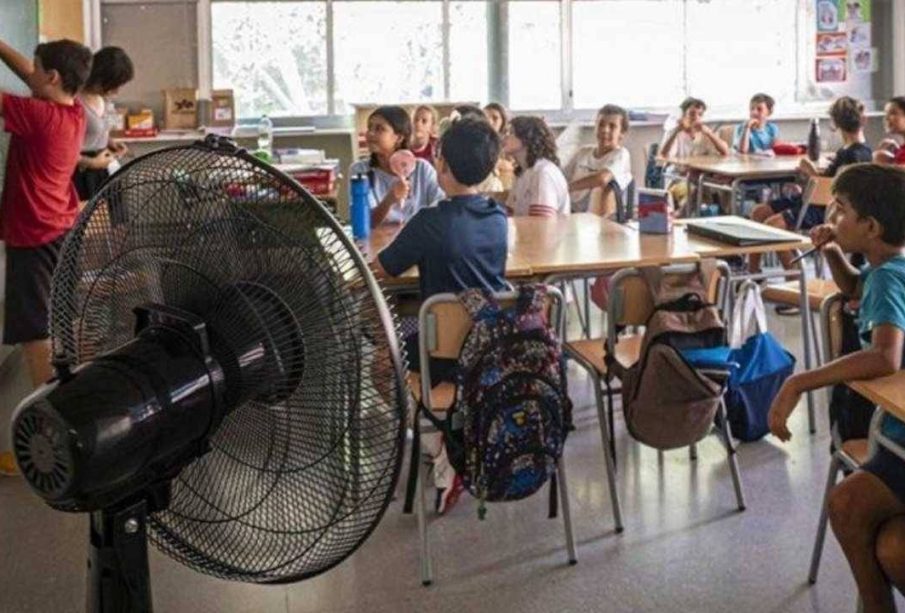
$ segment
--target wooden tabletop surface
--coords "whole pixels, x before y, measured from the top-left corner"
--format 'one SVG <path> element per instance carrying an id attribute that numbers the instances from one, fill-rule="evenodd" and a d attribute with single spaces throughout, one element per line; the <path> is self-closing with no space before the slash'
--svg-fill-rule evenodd
<path id="1" fill-rule="evenodd" d="M 905 421 L 905 370 L 900 370 L 892 375 L 876 379 L 869 380 L 848 382 L 848 386 L 855 391 L 881 407 L 886 411 L 901 420 Z"/>
<path id="2" fill-rule="evenodd" d="M 806 156 L 799 155 L 793 156 L 765 156 L 745 154 L 731 154 L 727 156 L 693 156 L 681 158 L 670 157 L 665 159 L 665 163 L 678 165 L 701 172 L 735 178 L 740 177 L 754 178 L 780 176 L 787 174 L 791 175 L 796 173 L 801 159 Z"/>
<path id="3" fill-rule="evenodd" d="M 808 248 L 812 245 L 807 238 L 794 233 L 771 229 L 789 236 L 789 243 L 741 247 L 715 241 L 688 234 L 684 227 L 684 220 L 677 221 L 671 235 L 640 234 L 635 223 L 623 225 L 590 213 L 577 213 L 569 216 L 552 218 L 534 217 L 515 217 L 509 219 L 509 244 L 506 277 L 515 279 L 533 276 L 544 277 L 553 274 L 576 274 L 611 271 L 634 266 L 657 265 L 695 262 L 701 258 Z M 362 249 L 370 261 L 399 233 L 400 226 L 386 224 L 373 231 Z M 387 279 L 387 285 L 414 285 L 417 281 L 417 269 L 413 267 L 395 279 Z M 735 217 L 732 221 L 763 228 L 761 224 Z"/>

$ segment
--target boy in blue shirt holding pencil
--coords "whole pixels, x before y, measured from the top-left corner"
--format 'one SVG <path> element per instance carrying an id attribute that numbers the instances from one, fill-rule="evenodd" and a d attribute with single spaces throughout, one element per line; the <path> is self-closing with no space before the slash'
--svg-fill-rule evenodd
<path id="1" fill-rule="evenodd" d="M 816 245 L 821 245 L 835 281 L 845 296 L 860 298 L 859 328 L 863 349 L 844 356 L 816 369 L 794 375 L 787 380 L 774 400 L 768 418 L 771 431 L 784 442 L 791 437 L 786 422 L 804 392 L 847 381 L 876 378 L 894 373 L 901 368 L 905 341 L 905 170 L 873 164 L 856 164 L 848 167 L 834 181 L 833 192 L 840 209 L 835 225 L 822 225 L 812 229 L 811 236 Z M 855 473 L 847 477 L 830 492 L 828 510 L 832 527 L 849 562 L 863 602 L 865 613 L 895 610 L 890 582 L 902 589 L 905 585 L 905 461 L 883 447 Z M 905 446 L 905 423 L 887 415 L 881 429 L 886 436 L 901 446 Z M 861 272 L 849 264 L 844 252 L 863 253 L 868 264 Z"/>

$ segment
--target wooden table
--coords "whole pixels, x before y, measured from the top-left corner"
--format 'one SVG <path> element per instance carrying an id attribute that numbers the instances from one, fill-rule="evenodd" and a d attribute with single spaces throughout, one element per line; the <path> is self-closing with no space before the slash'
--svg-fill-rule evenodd
<path id="1" fill-rule="evenodd" d="M 730 193 L 730 213 L 734 214 L 738 212 L 738 197 L 741 186 L 745 182 L 785 178 L 794 179 L 797 175 L 800 162 L 805 156 L 766 156 L 751 154 L 736 154 L 725 156 L 694 156 L 682 158 L 664 158 L 666 163 L 682 166 L 697 173 L 696 211 L 699 211 L 704 187 Z M 728 182 L 707 181 L 707 177 L 721 177 Z"/>
<path id="2" fill-rule="evenodd" d="M 846 383 L 849 387 L 871 401 L 877 404 L 878 408 L 871 421 L 869 433 L 869 455 L 872 457 L 878 445 L 887 449 L 905 462 L 905 450 L 898 444 L 882 434 L 881 429 L 884 415 L 888 414 L 900 420 L 905 422 L 905 370 L 900 370 L 892 375 L 872 380 L 853 381 Z"/>

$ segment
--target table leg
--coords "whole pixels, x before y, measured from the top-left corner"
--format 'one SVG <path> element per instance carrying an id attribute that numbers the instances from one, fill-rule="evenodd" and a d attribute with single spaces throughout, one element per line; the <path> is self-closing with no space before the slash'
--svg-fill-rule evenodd
<path id="1" fill-rule="evenodd" d="M 811 315 L 809 309 L 809 302 L 807 290 L 807 282 L 806 257 L 798 262 L 800 273 L 799 277 L 800 291 L 800 312 L 803 342 L 804 362 L 804 366 L 805 370 L 810 370 L 812 366 L 811 350 L 812 344 Z M 806 394 L 809 432 L 813 435 L 816 431 L 815 416 L 815 411 L 813 401 L 813 392 L 809 391 Z"/>

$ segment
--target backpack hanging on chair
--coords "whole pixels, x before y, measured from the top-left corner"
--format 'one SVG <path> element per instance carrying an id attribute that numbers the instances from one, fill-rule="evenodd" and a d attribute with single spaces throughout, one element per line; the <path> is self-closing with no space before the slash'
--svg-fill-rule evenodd
<path id="1" fill-rule="evenodd" d="M 543 285 L 519 287 L 514 309 L 502 309 L 491 292 L 467 290 L 458 296 L 472 318 L 473 324 L 459 355 L 455 402 L 444 421 L 422 411 L 443 433 L 450 462 L 462 479 L 466 489 L 480 501 L 479 516 L 484 517 L 484 503 L 517 500 L 533 494 L 554 475 L 571 422 L 571 402 L 567 394 L 561 343 L 557 333 L 549 324 L 546 302 L 547 288 Z M 551 487 L 551 501 L 556 499 Z"/>
<path id="2" fill-rule="evenodd" d="M 606 349 L 608 367 L 622 382 L 623 409 L 628 430 L 635 439 L 652 447 L 663 450 L 687 446 L 697 442 L 708 434 L 721 402 L 723 386 L 694 367 L 683 355 L 684 350 L 713 348 L 725 345 L 726 332 L 718 308 L 707 301 L 707 288 L 715 268 L 714 261 L 704 261 L 688 274 L 674 273 L 665 276 L 659 267 L 643 267 L 640 272 L 650 291 L 655 307 L 647 322 L 638 362 L 626 370 L 615 360 L 613 348 Z"/>

